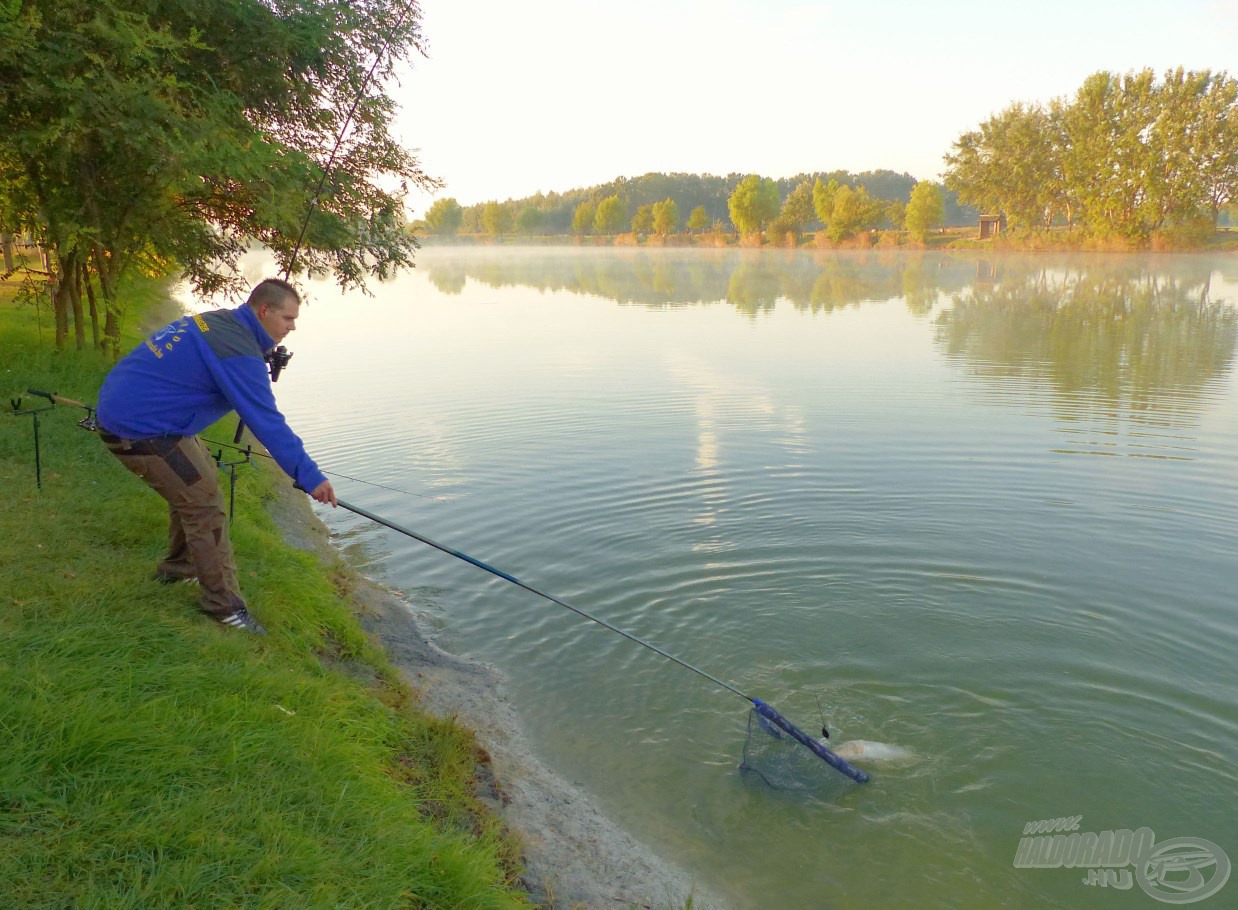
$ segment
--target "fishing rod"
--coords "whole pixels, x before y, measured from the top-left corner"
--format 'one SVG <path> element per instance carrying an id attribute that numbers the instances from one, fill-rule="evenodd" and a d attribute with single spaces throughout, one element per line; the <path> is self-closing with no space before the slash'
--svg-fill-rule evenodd
<path id="1" fill-rule="evenodd" d="M 96 431 L 98 427 L 94 408 L 81 402 L 61 396 L 57 393 L 32 388 L 28 388 L 26 393 L 47 400 L 49 404 L 39 407 L 23 407 L 22 398 L 9 399 L 13 416 L 32 416 L 35 461 L 36 487 L 41 490 L 42 473 L 41 469 L 40 414 L 54 409 L 57 405 L 84 409 L 87 415 L 77 424 L 88 431 Z"/>
<path id="2" fill-rule="evenodd" d="M 282 277 L 285 282 L 289 280 L 294 268 L 312 216 L 319 203 L 324 186 L 332 170 L 346 134 L 363 97 L 382 59 L 408 15 L 416 4 L 410 2 L 405 4 L 373 61 L 354 97 L 317 184 L 302 222 L 291 256 L 283 271 Z M 278 345 L 267 356 L 272 383 L 276 382 L 281 371 L 293 356 L 284 345 Z M 239 419 L 234 435 L 234 443 L 241 443 L 246 423 Z"/>
<path id="3" fill-rule="evenodd" d="M 321 193 L 330 174 L 346 133 L 358 107 L 381 61 L 407 16 L 414 6 L 414 2 L 408 2 L 404 7 L 375 58 L 352 102 L 328 160 L 323 170 L 301 226 L 300 231 L 291 256 L 283 275 L 285 282 L 289 279 L 307 230 L 312 214 L 319 202 Z"/>
<path id="4" fill-rule="evenodd" d="M 661 656 L 740 697 L 749 702 L 760 718 L 774 725 L 803 745 L 836 770 L 858 783 L 865 783 L 871 778 L 868 773 L 853 766 L 825 746 L 822 742 L 807 735 L 766 702 L 747 694 L 731 684 L 671 654 L 663 649 L 561 599 L 524 582 L 512 575 L 461 551 L 438 542 L 358 506 L 337 498 L 338 506 L 457 558 L 544 599 L 548 600 Z"/>
<path id="5" fill-rule="evenodd" d="M 784 731 L 834 768 L 858 783 L 868 782 L 870 775 L 845 761 L 816 740 L 801 731 L 771 706 L 711 674 L 559 598 L 538 589 L 511 575 L 465 553 L 432 540 L 411 530 L 337 498 L 336 503 L 347 510 L 405 535 L 468 563 L 562 607 L 662 656 L 751 703 L 757 714 Z M 354 100 L 320 179 L 301 226 L 300 232 L 283 277 L 286 281 L 290 276 L 311 218 L 352 118 L 383 56 L 413 5 L 409 3 L 402 12 L 377 55 Z M 240 441 L 242 427 L 238 426 L 236 442 Z M 278 374 L 273 372 L 272 381 Z"/>

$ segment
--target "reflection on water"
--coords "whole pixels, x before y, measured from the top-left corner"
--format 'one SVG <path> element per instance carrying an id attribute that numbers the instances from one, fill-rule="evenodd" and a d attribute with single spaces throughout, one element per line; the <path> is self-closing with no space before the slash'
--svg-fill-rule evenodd
<path id="1" fill-rule="evenodd" d="M 1179 427 L 1199 410 L 1203 388 L 1228 374 L 1238 333 L 1238 316 L 1226 297 L 1212 294 L 1215 260 L 1190 256 L 1149 259 L 1125 256 L 1006 256 L 998 258 L 884 252 L 816 253 L 803 251 L 647 250 L 518 250 L 431 249 L 421 264 L 430 281 L 444 294 L 460 296 L 471 281 L 492 288 L 520 287 L 594 295 L 620 303 L 656 307 L 725 303 L 746 316 L 770 312 L 780 300 L 805 313 L 825 313 L 866 303 L 900 299 L 912 314 L 925 317 L 937 310 L 935 340 L 976 379 L 990 386 L 1005 384 L 994 400 L 1012 401 L 1011 390 L 1024 383 L 1043 384 L 1060 419 L 1073 422 L 1090 415 L 1114 422 L 1123 417 L 1148 427 Z"/>
<path id="2" fill-rule="evenodd" d="M 1230 372 L 1238 330 L 1238 316 L 1227 301 L 1211 297 L 1212 271 L 1207 261 L 1189 257 L 1175 264 L 1174 271 L 1119 260 L 1117 265 L 1102 257 L 1074 267 L 1057 267 L 1017 259 L 1001 268 L 1001 275 L 967 286 L 937 318 L 937 342 L 972 375 L 993 389 L 993 400 L 1016 403 L 1026 399 L 1014 392 L 1022 384 L 1039 387 L 1036 392 L 1064 423 L 1090 419 L 1104 425 L 1106 432 L 1117 432 L 1126 421 L 1147 429 L 1181 429 L 1192 425 L 1207 400 L 1203 392 Z"/>
<path id="3" fill-rule="evenodd" d="M 1238 554 L 1238 384 L 1234 377 L 1238 257 L 1016 256 L 708 250 L 481 249 L 426 247 L 413 274 L 375 287 L 373 299 L 340 298 L 321 284 L 293 340 L 298 358 L 280 380 L 279 399 L 325 468 L 444 498 L 432 501 L 339 482 L 341 495 L 524 578 L 773 704 L 807 729 L 824 713 L 835 738 L 897 744 L 919 760 L 882 768 L 861 788 L 828 771 L 793 796 L 753 785 L 736 770 L 746 735 L 746 705 L 613 635 L 407 540 L 332 513 L 333 530 L 364 540 L 385 580 L 412 594 L 445 645 L 499 665 L 522 722 L 550 765 L 587 788 L 603 808 L 741 907 L 1082 907 L 1102 899 L 1073 869 L 1014 869 L 1020 834 L 1028 821 L 1083 814 L 1082 831 L 1153 828 L 1158 838 L 1205 837 L 1238 858 L 1236 682 Z"/>
<path id="4" fill-rule="evenodd" d="M 546 291 L 567 291 L 594 295 L 621 303 L 655 307 L 725 302 L 746 314 L 768 312 L 780 298 L 803 312 L 825 312 L 866 302 L 904 297 L 912 311 L 927 312 L 942 292 L 963 289 L 972 279 L 975 267 L 970 262 L 943 256 L 928 257 L 891 253 L 814 253 L 797 251 L 655 250 L 611 250 L 600 256 L 596 250 L 559 249 L 549 252 L 430 248 L 421 265 L 436 288 L 445 294 L 460 295 L 470 280 L 494 288 L 521 286 Z"/>

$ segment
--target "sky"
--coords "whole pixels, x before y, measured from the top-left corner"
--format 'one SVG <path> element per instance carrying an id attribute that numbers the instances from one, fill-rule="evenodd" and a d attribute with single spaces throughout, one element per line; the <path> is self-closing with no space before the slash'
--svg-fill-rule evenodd
<path id="1" fill-rule="evenodd" d="M 1016 101 L 1034 103 L 1073 95 L 1088 75 L 1101 70 L 1121 73 L 1146 68 L 1226 71 L 1238 78 L 1238 0 L 1022 0 L 880 0 L 824 2 L 785 0 L 629 0 L 621 4 L 571 0 L 420 0 L 428 56 L 401 70 L 388 90 L 401 106 L 395 132 L 445 188 L 431 195 L 415 191 L 408 204 L 418 218 L 436 197 L 451 197 L 465 205 L 585 187 L 651 172 L 750 173 L 776 178 L 817 171 L 890 169 L 920 179 L 939 180 L 953 140 Z"/>

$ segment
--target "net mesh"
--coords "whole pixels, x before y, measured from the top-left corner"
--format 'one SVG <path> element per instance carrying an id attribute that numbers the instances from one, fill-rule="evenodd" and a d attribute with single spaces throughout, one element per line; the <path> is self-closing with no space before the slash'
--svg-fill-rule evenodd
<path id="1" fill-rule="evenodd" d="M 818 793 L 825 787 L 836 786 L 841 779 L 827 764 L 787 734 L 776 727 L 754 709 L 748 712 L 747 730 L 740 770 L 747 777 L 775 790 L 804 795 Z"/>

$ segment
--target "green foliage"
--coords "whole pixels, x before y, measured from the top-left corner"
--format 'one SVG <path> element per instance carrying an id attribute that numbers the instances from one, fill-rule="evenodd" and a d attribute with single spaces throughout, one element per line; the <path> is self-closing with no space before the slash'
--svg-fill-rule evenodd
<path id="1" fill-rule="evenodd" d="M 826 229 L 826 234 L 831 240 L 838 241 L 852 237 L 862 231 L 875 228 L 883 214 L 884 208 L 882 201 L 873 199 L 862 185 L 855 190 L 845 185 L 837 188 L 833 195 L 833 206 Z"/>
<path id="2" fill-rule="evenodd" d="M 463 209 L 454 198 L 436 199 L 427 212 L 425 218 L 427 229 L 433 234 L 447 236 L 455 235 L 459 230 L 463 222 Z"/>
<path id="3" fill-rule="evenodd" d="M 478 234 L 482 232 L 481 217 L 482 205 L 477 205 L 463 208 L 460 232 L 466 234 Z"/>
<path id="4" fill-rule="evenodd" d="M 594 226 L 597 233 L 602 234 L 615 234 L 621 232 L 628 223 L 627 207 L 617 193 L 602 199 L 597 206 L 594 219 Z"/>
<path id="5" fill-rule="evenodd" d="M 679 222 L 679 213 L 677 205 L 673 199 L 668 198 L 652 206 L 653 229 L 660 236 L 665 236 L 675 231 Z"/>
<path id="6" fill-rule="evenodd" d="M 1100 237 L 1111 236 L 1139 242 L 1176 225 L 1194 225 L 1199 212 L 1207 213 L 1215 226 L 1220 210 L 1238 194 L 1238 82 L 1223 73 L 1187 72 L 1180 68 L 1166 73 L 1160 83 L 1149 69 L 1120 76 L 1101 71 L 1089 77 L 1071 100 L 1055 99 L 1046 107 L 1015 104 L 959 138 L 947 158 L 946 184 L 962 201 L 994 214 L 1005 213 L 1012 227 L 1034 230 L 1062 221 Z"/>
<path id="7" fill-rule="evenodd" d="M 902 229 L 905 224 L 907 205 L 897 199 L 886 202 L 884 214 L 885 219 L 891 228 L 898 230 Z"/>
<path id="8" fill-rule="evenodd" d="M 784 200 L 781 215 L 789 229 L 801 234 L 807 226 L 818 219 L 814 204 L 814 186 L 812 182 L 806 180 L 799 183 Z"/>
<path id="9" fill-rule="evenodd" d="M 984 123 L 979 131 L 965 134 L 955 145 L 956 153 L 945 157 L 951 169 L 947 178 L 948 184 L 957 188 L 968 187 L 964 198 L 987 213 L 1005 213 L 1011 225 L 1030 229 L 1047 225 L 1051 220 L 1056 207 L 1052 198 L 1057 157 L 1053 150 L 1054 133 L 1050 116 L 1043 109 L 1015 104 Z"/>
<path id="10" fill-rule="evenodd" d="M 760 231 L 779 213 L 780 199 L 777 186 L 773 180 L 755 175 L 750 175 L 742 180 L 728 199 L 728 207 L 732 222 L 741 234 L 752 234 Z"/>
<path id="11" fill-rule="evenodd" d="M 784 211 L 771 221 L 766 228 L 765 234 L 767 240 L 770 244 L 779 245 L 788 244 L 800 231 Z"/>
<path id="12" fill-rule="evenodd" d="M 404 228 L 403 197 L 408 185 L 433 186 L 415 159 L 388 131 L 395 108 L 381 87 L 394 65 L 420 49 L 420 12 L 415 0 L 378 0 L 363 4 L 313 2 L 290 4 L 245 0 L 224 4 L 166 3 L 149 0 L 71 0 L 11 7 L 0 30 L 0 202 L 5 219 L 33 228 L 48 246 L 62 279 L 85 265 L 96 275 L 112 316 L 117 314 L 116 282 L 128 269 L 162 271 L 174 260 L 200 291 L 244 287 L 237 263 L 254 239 L 270 247 L 282 268 L 296 262 L 302 270 L 331 273 L 346 287 L 362 286 L 368 276 L 385 277 L 410 262 L 416 242 Z M 366 77 L 389 38 L 374 81 Z M 335 148 L 351 112 L 347 139 Z M 321 184 L 319 203 L 310 201 Z"/>
<path id="13" fill-rule="evenodd" d="M 521 208 L 516 219 L 516 231 L 522 235 L 534 235 L 541 232 L 544 219 L 542 212 L 533 205 L 529 204 Z"/>
<path id="14" fill-rule="evenodd" d="M 592 231 L 595 221 L 597 208 L 592 201 L 587 200 L 580 203 L 576 208 L 573 216 L 571 228 L 574 234 L 586 234 Z"/>
<path id="15" fill-rule="evenodd" d="M 653 204 L 644 204 L 637 208 L 631 222 L 631 230 L 635 233 L 642 233 L 647 234 L 652 232 L 654 228 Z"/>
<path id="16" fill-rule="evenodd" d="M 689 212 L 687 230 L 704 231 L 721 221 L 718 231 L 726 231 L 729 217 L 728 199 L 746 175 L 732 173 L 723 177 L 707 174 L 652 173 L 633 178 L 617 178 L 609 183 L 559 192 L 541 193 L 511 202 L 514 211 L 519 212 L 525 206 L 534 206 L 542 215 L 541 232 L 546 234 L 593 233 L 597 203 L 611 196 L 618 196 L 628 212 L 634 212 L 637 226 L 630 228 L 637 233 L 653 233 L 652 223 L 646 228 L 641 211 L 648 205 L 650 214 L 655 203 L 669 199 L 674 201 L 680 213 Z M 820 219 L 813 207 L 803 205 L 805 190 L 799 188 L 806 183 L 810 194 L 816 181 L 853 187 L 866 186 L 871 195 L 886 200 L 906 202 L 916 181 L 909 175 L 880 170 L 854 174 L 843 171 L 815 174 L 803 174 L 773 181 L 780 196 L 788 196 L 798 232 Z M 973 224 L 977 213 L 959 205 L 954 192 L 946 192 L 947 224 Z M 482 204 L 464 207 L 463 233 L 479 233 Z M 577 209 L 585 204 L 588 217 L 577 221 Z"/>
<path id="17" fill-rule="evenodd" d="M 818 220 L 828 227 L 833 214 L 835 198 L 840 186 L 839 182 L 835 178 L 826 183 L 821 178 L 817 178 L 813 186 L 812 195 L 814 210 Z"/>
<path id="18" fill-rule="evenodd" d="M 926 239 L 929 231 L 941 225 L 944 215 L 944 207 L 942 193 L 936 184 L 925 181 L 916 185 L 912 192 L 910 200 L 906 207 L 905 224 L 912 237 L 922 242 Z"/>
<path id="19" fill-rule="evenodd" d="M 492 236 L 497 236 L 511 233 L 513 222 L 512 212 L 509 206 L 491 200 L 483 205 L 481 213 L 481 227 L 484 232 Z"/>

